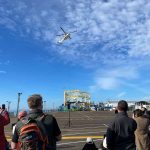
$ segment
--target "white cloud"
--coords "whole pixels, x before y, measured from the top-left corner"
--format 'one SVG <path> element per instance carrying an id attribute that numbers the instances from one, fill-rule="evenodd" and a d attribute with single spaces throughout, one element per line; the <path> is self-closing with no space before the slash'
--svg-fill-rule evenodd
<path id="1" fill-rule="evenodd" d="M 118 79 L 111 77 L 113 78 L 109 77 L 101 77 L 103 78 L 98 78 L 97 81 L 97 86 L 100 88 L 105 90 L 114 89 L 120 86 L 120 83 Z"/>
<path id="2" fill-rule="evenodd" d="M 34 39 L 46 42 L 46 46 L 49 45 L 49 53 L 53 53 L 49 57 L 60 57 L 64 61 L 68 63 L 78 64 L 88 68 L 89 67 L 94 67 L 98 69 L 99 65 L 116 67 L 115 66 L 129 66 L 137 67 L 137 64 L 141 66 L 149 65 L 150 50 L 149 46 L 150 34 L 150 8 L 150 2 L 146 0 L 142 0 L 132 1 L 128 0 L 124 1 L 117 0 L 101 1 L 80 0 L 70 1 L 61 1 L 63 0 L 51 1 L 47 0 L 43 3 L 39 0 L 32 0 L 31 3 L 24 1 L 19 2 L 15 0 L 12 3 L 7 0 L 6 5 L 1 5 L 0 10 L 0 26 L 2 26 L 19 33 L 24 36 L 30 36 Z M 61 26 L 67 31 L 71 31 L 77 28 L 78 32 L 71 35 L 72 37 L 71 41 L 67 41 L 61 46 L 56 45 L 56 41 L 55 39 L 57 34 L 62 33 L 59 26 Z M 131 78 L 132 74 L 129 69 L 128 73 Z M 138 67 L 137 70 L 138 73 Z"/>
<path id="3" fill-rule="evenodd" d="M 6 74 L 8 72 L 1 70 L 0 69 L 0 74 Z"/>
<path id="4" fill-rule="evenodd" d="M 126 92 L 122 92 L 118 94 L 117 97 L 120 98 L 126 95 Z"/>
<path id="5" fill-rule="evenodd" d="M 132 67 L 120 67 L 122 68 L 108 69 L 104 71 L 101 70 L 97 72 L 95 79 L 95 84 L 91 86 L 93 90 L 94 88 L 107 90 L 113 89 L 116 89 L 120 87 L 121 86 L 123 86 L 127 83 L 125 82 L 130 82 L 131 80 L 138 79 L 139 77 L 139 75 L 136 69 Z"/>
<path id="6" fill-rule="evenodd" d="M 144 0 L 135 0 L 137 1 L 126 0 L 122 1 L 118 0 L 111 0 L 107 1 L 101 0 L 94 1 L 88 0 L 81 0 L 67 1 L 61 0 L 53 1 L 45 0 L 42 4 L 40 0 L 31 0 L 30 2 L 23 0 L 22 1 L 14 0 L 13 3 L 8 0 L 6 2 L 0 6 L 0 27 L 9 29 L 9 30 L 21 35 L 21 36 L 33 38 L 35 40 L 42 42 L 46 45 L 46 49 L 50 55 L 50 60 L 62 60 L 66 63 L 76 65 L 80 65 L 87 68 L 92 68 L 96 74 L 94 78 L 93 85 L 91 85 L 91 89 L 103 89 L 107 90 L 114 89 L 118 89 L 125 86 L 135 89 L 140 92 L 144 93 L 148 96 L 148 91 L 136 85 L 139 83 L 133 83 L 141 78 L 141 69 L 149 68 L 150 62 L 150 48 L 149 44 L 150 38 L 150 1 Z M 61 46 L 56 44 L 56 34 L 62 34 L 60 27 L 61 25 L 67 32 L 76 30 L 79 32 L 71 34 L 72 39 L 64 42 Z M 146 75 L 150 69 L 147 69 Z M 123 93 L 119 93 L 123 95 Z"/>

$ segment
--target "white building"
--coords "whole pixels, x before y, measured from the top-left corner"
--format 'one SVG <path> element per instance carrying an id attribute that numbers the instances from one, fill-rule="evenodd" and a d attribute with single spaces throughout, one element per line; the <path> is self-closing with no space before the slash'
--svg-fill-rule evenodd
<path id="1" fill-rule="evenodd" d="M 116 108 L 118 103 L 118 101 L 116 100 L 112 100 L 110 101 L 106 101 L 108 102 L 104 103 L 105 107 L 109 107 Z M 136 101 L 127 101 L 129 107 L 131 107 L 135 106 Z"/>
<path id="2" fill-rule="evenodd" d="M 148 110 L 150 110 L 150 102 L 146 101 L 139 101 L 135 103 L 135 109 L 142 109 L 140 108 L 144 107 Z"/>

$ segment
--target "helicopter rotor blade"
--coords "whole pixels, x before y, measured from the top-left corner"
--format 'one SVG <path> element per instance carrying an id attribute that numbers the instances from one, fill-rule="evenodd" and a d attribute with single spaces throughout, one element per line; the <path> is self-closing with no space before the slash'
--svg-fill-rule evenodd
<path id="1" fill-rule="evenodd" d="M 71 31 L 70 33 L 78 32 L 77 31 L 76 29 L 75 31 Z"/>
<path id="2" fill-rule="evenodd" d="M 66 33 L 62 27 L 60 27 L 62 31 L 66 34 Z"/>
<path id="3" fill-rule="evenodd" d="M 63 36 L 65 34 L 61 34 L 59 35 L 55 35 L 58 36 Z"/>

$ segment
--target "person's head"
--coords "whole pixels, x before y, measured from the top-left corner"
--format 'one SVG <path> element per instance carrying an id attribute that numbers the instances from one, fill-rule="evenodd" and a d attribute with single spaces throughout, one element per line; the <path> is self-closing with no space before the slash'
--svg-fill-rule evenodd
<path id="1" fill-rule="evenodd" d="M 118 112 L 123 112 L 121 111 L 126 112 L 128 109 L 128 105 L 126 101 L 124 100 L 120 100 L 118 103 L 118 104 L 117 108 Z"/>
<path id="2" fill-rule="evenodd" d="M 148 110 L 144 107 L 142 107 L 141 109 L 144 115 L 144 113 Z"/>
<path id="3" fill-rule="evenodd" d="M 18 114 L 18 118 L 19 120 L 27 116 L 27 113 L 24 109 L 22 112 L 21 110 Z"/>
<path id="4" fill-rule="evenodd" d="M 116 108 L 115 110 L 115 114 L 118 114 L 118 110 Z"/>
<path id="5" fill-rule="evenodd" d="M 29 96 L 27 100 L 29 109 L 42 109 L 43 107 L 43 105 L 42 96 L 38 94 L 34 94 L 30 96 Z"/>
<path id="6" fill-rule="evenodd" d="M 133 116 L 136 118 L 142 116 L 143 114 L 142 110 L 138 109 L 137 109 L 133 111 Z"/>
<path id="7" fill-rule="evenodd" d="M 87 136 L 86 143 L 90 144 L 94 143 L 93 142 L 92 138 L 88 137 Z"/>

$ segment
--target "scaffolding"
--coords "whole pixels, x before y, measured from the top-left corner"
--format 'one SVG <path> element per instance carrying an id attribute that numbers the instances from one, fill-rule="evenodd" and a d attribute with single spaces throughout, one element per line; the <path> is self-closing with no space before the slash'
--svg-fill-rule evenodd
<path id="1" fill-rule="evenodd" d="M 89 93 L 80 91 L 81 90 L 65 90 L 64 93 L 64 106 L 67 106 L 68 103 L 72 104 L 72 103 L 76 105 L 82 105 L 83 107 L 90 106 L 90 98 L 91 98 Z"/>

